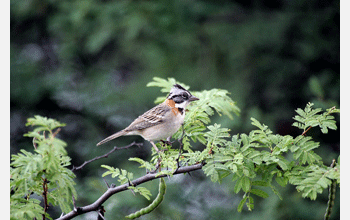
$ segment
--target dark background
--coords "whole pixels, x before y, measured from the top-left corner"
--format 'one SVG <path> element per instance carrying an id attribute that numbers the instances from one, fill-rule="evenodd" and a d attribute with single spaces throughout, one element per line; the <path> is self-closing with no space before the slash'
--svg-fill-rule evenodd
<path id="1" fill-rule="evenodd" d="M 68 1 L 38 0 L 11 0 L 10 36 L 11 40 L 10 112 L 11 122 L 11 154 L 18 152 L 21 147 L 32 151 L 31 140 L 22 136 L 29 130 L 25 126 L 26 118 L 39 114 L 56 119 L 68 125 L 58 135 L 68 144 L 67 150 L 73 164 L 77 166 L 94 157 L 108 152 L 114 146 L 124 146 L 133 141 L 143 142 L 142 138 L 134 136 L 121 138 L 96 148 L 96 143 L 111 134 L 122 129 L 140 114 L 154 106 L 154 100 L 161 94 L 158 88 L 145 86 L 155 76 L 165 78 L 170 77 L 191 86 L 191 91 L 218 88 L 227 89 L 241 110 L 241 115 L 232 121 L 226 117 L 214 116 L 212 121 L 230 129 L 232 135 L 238 133 L 249 133 L 252 128 L 249 118 L 254 117 L 279 134 L 297 136 L 302 132 L 291 125 L 296 108 L 304 108 L 309 101 L 324 109 L 334 106 L 340 107 L 340 28 L 339 1 L 307 0 L 287 0 L 187 1 L 183 0 L 153 1 L 72 0 Z M 199 170 L 191 175 L 177 176 L 167 180 L 168 188 L 162 206 L 142 219 L 322 219 L 326 209 L 328 190 L 318 196 L 316 201 L 302 198 L 293 186 L 278 187 L 283 197 L 282 201 L 270 191 L 267 199 L 255 198 L 255 210 L 239 213 L 235 210 L 243 194 L 233 194 L 234 184 L 228 176 L 222 184 L 213 183 Z M 107 189 L 100 175 L 105 171 L 99 165 L 106 164 L 134 172 L 135 179 L 145 173 L 135 162 L 128 161 L 128 157 L 135 156 L 149 160 L 151 145 L 145 142 L 143 149 L 135 147 L 117 152 L 109 157 L 90 164 L 77 172 L 76 187 L 78 194 L 77 205 L 82 206 L 92 203 Z M 107 219 L 117 219 L 148 205 L 147 200 L 130 192 L 124 192 L 113 196 L 104 204 Z M 322 144 L 316 151 L 328 166 L 340 153 L 339 131 L 330 131 L 328 135 L 322 135 L 317 127 L 307 132 Z M 143 184 L 150 189 L 154 197 L 157 193 L 158 181 Z M 332 218 L 339 219 L 339 189 Z M 97 213 L 89 213 L 76 219 L 96 219 Z M 60 216 L 58 210 L 51 209 L 52 218 Z M 117 181 L 108 179 L 109 183 Z"/>

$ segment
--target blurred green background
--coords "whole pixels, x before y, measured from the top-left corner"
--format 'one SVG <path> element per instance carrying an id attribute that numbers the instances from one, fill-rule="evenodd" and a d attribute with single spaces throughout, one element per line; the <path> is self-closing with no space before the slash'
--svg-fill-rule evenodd
<path id="1" fill-rule="evenodd" d="M 231 129 L 231 134 L 248 133 L 253 128 L 250 123 L 251 116 L 268 125 L 276 134 L 297 136 L 301 131 L 291 126 L 296 108 L 304 108 L 309 101 L 324 109 L 340 105 L 340 2 L 316 0 L 241 0 L 231 1 L 197 0 L 139 1 L 123 0 L 119 1 L 105 0 L 11 0 L 11 55 L 10 99 L 11 103 L 11 154 L 18 152 L 20 148 L 32 149 L 32 141 L 22 136 L 29 129 L 25 127 L 26 118 L 38 114 L 56 119 L 67 124 L 58 136 L 69 144 L 67 149 L 73 165 L 77 166 L 94 157 L 108 152 L 114 146 L 124 146 L 133 141 L 143 142 L 143 138 L 135 136 L 121 138 L 96 148 L 96 143 L 111 134 L 124 128 L 135 118 L 153 106 L 155 98 L 162 95 L 158 88 L 145 86 L 155 76 L 164 78 L 173 77 L 179 81 L 191 86 L 191 91 L 219 88 L 228 90 L 241 109 L 241 115 L 232 121 L 226 117 L 214 116 L 212 122 L 219 123 Z M 229 176 L 222 184 L 214 183 L 204 176 L 201 170 L 188 175 L 180 175 L 166 180 L 168 187 L 165 199 L 159 208 L 140 219 L 322 219 L 325 212 L 328 194 L 327 190 L 314 201 L 304 198 L 291 186 L 279 189 L 283 196 L 282 202 L 271 191 L 268 199 L 255 198 L 255 209 L 251 212 L 244 210 L 241 214 L 235 210 L 243 194 L 234 195 L 232 183 Z M 105 171 L 99 165 L 106 164 L 134 172 L 134 178 L 143 175 L 145 171 L 138 168 L 138 164 L 127 160 L 132 156 L 149 160 L 151 145 L 147 142 L 142 148 L 135 147 L 117 152 L 107 158 L 91 163 L 76 173 L 78 195 L 77 206 L 90 205 L 107 189 L 100 175 Z M 107 219 L 118 219 L 149 204 L 147 200 L 130 192 L 124 192 L 113 196 L 104 204 Z M 328 135 L 322 135 L 317 128 L 308 133 L 322 144 L 316 151 L 328 166 L 340 153 L 340 131 L 330 131 Z M 338 190 L 332 219 L 339 219 L 339 188 Z M 157 193 L 158 181 L 143 184 L 150 189 L 154 197 Z M 75 219 L 97 219 L 97 213 L 88 213 Z M 61 214 L 50 206 L 50 213 L 55 219 Z M 108 179 L 109 184 L 117 181 Z"/>

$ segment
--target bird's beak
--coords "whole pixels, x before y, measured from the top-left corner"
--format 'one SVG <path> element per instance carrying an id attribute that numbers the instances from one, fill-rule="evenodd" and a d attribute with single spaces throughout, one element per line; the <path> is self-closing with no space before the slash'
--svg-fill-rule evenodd
<path id="1" fill-rule="evenodd" d="M 200 99 L 192 95 L 189 99 L 189 101 L 195 101 Z"/>

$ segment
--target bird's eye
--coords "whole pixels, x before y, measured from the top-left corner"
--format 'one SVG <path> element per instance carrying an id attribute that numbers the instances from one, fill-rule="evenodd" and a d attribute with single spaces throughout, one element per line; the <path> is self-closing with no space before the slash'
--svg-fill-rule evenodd
<path id="1" fill-rule="evenodd" d="M 187 99 L 188 99 L 188 94 L 184 93 L 183 95 L 182 93 L 182 98 Z"/>

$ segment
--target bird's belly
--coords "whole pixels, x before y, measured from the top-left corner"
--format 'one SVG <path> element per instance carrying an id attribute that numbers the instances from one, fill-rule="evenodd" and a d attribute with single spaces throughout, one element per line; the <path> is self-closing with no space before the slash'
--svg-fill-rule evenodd
<path id="1" fill-rule="evenodd" d="M 171 136 L 178 131 L 181 126 L 183 123 L 183 117 L 181 117 L 180 120 L 175 120 L 175 121 L 170 123 L 168 122 L 163 124 L 163 123 L 160 124 L 155 126 L 150 129 L 147 129 L 144 131 L 142 136 L 147 140 L 152 141 L 166 140 L 167 138 Z"/>

